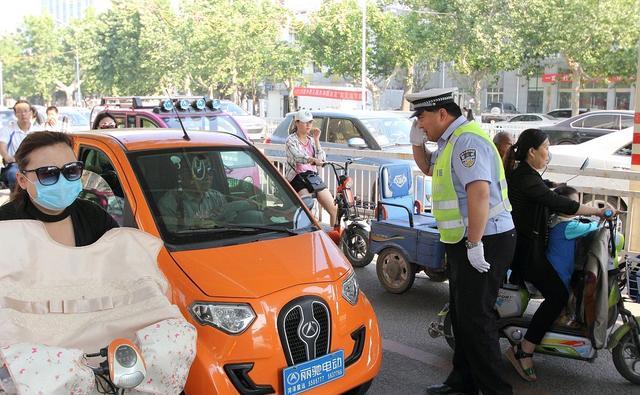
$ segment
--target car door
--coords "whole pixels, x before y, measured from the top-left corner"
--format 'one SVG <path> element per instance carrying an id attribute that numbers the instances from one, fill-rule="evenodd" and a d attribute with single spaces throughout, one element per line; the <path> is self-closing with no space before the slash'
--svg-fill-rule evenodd
<path id="1" fill-rule="evenodd" d="M 614 152 L 611 156 L 607 158 L 607 168 L 615 170 L 630 170 L 631 163 L 632 143 L 630 143 Z"/>
<path id="2" fill-rule="evenodd" d="M 81 143 L 78 149 L 78 158 L 84 162 L 85 166 L 85 170 L 82 177 L 83 189 L 79 197 L 91 201 L 97 204 L 110 214 L 118 223 L 120 226 L 137 227 L 134 217 L 135 207 L 135 203 L 130 196 L 126 195 L 121 178 L 122 170 L 118 163 L 110 158 L 108 154 L 109 150 L 105 147 L 94 146 L 89 144 Z"/>
<path id="3" fill-rule="evenodd" d="M 143 115 L 138 115 L 136 118 L 136 127 L 141 128 L 157 128 L 159 127 L 154 121 L 147 117 Z"/>
<path id="4" fill-rule="evenodd" d="M 576 143 L 581 143 L 614 131 L 619 129 L 620 119 L 618 114 L 606 113 L 594 114 L 588 115 L 572 124 L 572 127 L 575 128 L 575 139 Z"/>

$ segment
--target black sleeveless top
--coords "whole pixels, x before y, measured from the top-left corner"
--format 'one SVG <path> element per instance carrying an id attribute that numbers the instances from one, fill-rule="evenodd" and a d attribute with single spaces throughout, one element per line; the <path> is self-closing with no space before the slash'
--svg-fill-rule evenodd
<path id="1" fill-rule="evenodd" d="M 59 215 L 49 215 L 42 212 L 31 202 L 29 197 L 22 201 L 12 201 L 0 206 L 0 220 L 19 220 L 23 219 L 36 220 L 44 222 L 58 222 L 70 216 L 74 232 L 75 242 L 77 247 L 93 244 L 97 240 L 110 229 L 119 227 L 118 223 L 104 210 L 94 203 L 81 199 L 77 199 Z"/>

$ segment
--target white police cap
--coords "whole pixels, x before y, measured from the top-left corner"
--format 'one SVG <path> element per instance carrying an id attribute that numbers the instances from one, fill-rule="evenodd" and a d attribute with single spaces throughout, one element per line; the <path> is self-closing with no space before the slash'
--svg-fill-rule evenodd
<path id="1" fill-rule="evenodd" d="M 411 104 L 411 109 L 415 111 L 412 116 L 417 116 L 422 110 L 450 103 L 455 103 L 453 94 L 457 91 L 457 88 L 435 88 L 419 92 L 409 94 L 405 96 L 406 100 Z"/>

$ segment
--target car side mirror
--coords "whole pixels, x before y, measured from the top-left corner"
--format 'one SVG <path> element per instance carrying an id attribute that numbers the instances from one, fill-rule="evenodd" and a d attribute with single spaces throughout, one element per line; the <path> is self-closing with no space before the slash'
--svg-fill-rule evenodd
<path id="1" fill-rule="evenodd" d="M 367 145 L 364 139 L 359 137 L 356 137 L 348 139 L 347 143 L 349 147 L 361 149 L 363 148 L 367 148 Z"/>

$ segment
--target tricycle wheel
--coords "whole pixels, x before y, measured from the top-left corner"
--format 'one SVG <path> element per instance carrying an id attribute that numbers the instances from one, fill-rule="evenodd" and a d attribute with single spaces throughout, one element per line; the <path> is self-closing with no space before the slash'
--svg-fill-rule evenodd
<path id="1" fill-rule="evenodd" d="M 387 291 L 396 294 L 400 294 L 406 292 L 414 283 L 416 271 L 416 265 L 410 262 L 401 251 L 395 248 L 387 248 L 378 255 L 376 266 L 377 275 L 380 282 Z"/>
<path id="2" fill-rule="evenodd" d="M 343 252 L 353 267 L 364 267 L 371 263 L 374 254 L 370 251 L 369 244 L 369 236 L 367 231 L 359 227 L 354 227 L 350 228 L 347 228 L 343 234 L 341 242 Z"/>
<path id="3" fill-rule="evenodd" d="M 634 342 L 632 336 L 634 335 L 633 330 L 629 330 L 612 350 L 612 356 L 615 367 L 622 376 L 629 381 L 635 384 L 640 384 L 640 351 Z"/>

